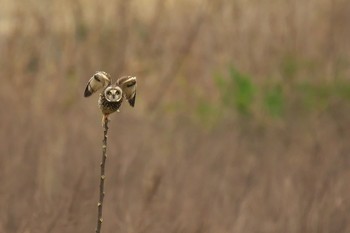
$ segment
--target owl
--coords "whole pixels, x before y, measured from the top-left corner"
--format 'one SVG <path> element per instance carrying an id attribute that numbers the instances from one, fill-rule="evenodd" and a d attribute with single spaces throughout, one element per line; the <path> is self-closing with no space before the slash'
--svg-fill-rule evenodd
<path id="1" fill-rule="evenodd" d="M 108 120 L 108 116 L 113 112 L 118 111 L 124 99 L 125 99 L 129 102 L 130 106 L 134 107 L 135 103 L 136 95 L 136 85 L 137 87 L 136 77 L 128 76 L 124 76 L 120 78 L 113 84 L 112 83 L 111 77 L 107 72 L 99 71 L 92 76 L 88 82 L 84 92 L 84 97 L 88 97 L 97 91 L 102 90 L 99 97 L 98 102 L 99 107 L 101 110 L 103 115 L 102 122 L 104 122 L 104 120 Z"/>

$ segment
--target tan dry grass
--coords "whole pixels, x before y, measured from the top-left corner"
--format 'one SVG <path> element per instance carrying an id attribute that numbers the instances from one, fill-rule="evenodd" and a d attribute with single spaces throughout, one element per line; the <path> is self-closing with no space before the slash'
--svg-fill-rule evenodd
<path id="1" fill-rule="evenodd" d="M 82 94 L 86 81 L 95 70 L 105 70 L 115 75 L 132 74 L 138 76 L 140 84 L 136 109 L 131 109 L 124 105 L 121 113 L 113 116 L 110 126 L 109 147 L 103 232 L 296 232 L 349 232 L 350 206 L 348 200 L 349 192 L 349 108 L 335 102 L 327 113 L 301 117 L 297 109 L 289 114 L 283 123 L 262 125 L 250 120 L 230 116 L 210 132 L 191 122 L 191 107 L 196 106 L 196 97 L 203 94 L 214 99 L 216 95 L 211 76 L 217 71 L 225 71 L 230 63 L 251 76 L 258 85 L 275 78 L 287 84 L 311 78 L 313 82 L 330 82 L 335 79 L 346 79 L 349 73 L 348 15 L 350 4 L 343 0 L 277 1 L 156 1 L 130 2 L 105 0 L 100 2 L 86 1 L 28 1 L 7 9 L 10 28 L 0 36 L 1 66 L 0 106 L 2 110 L 0 117 L 0 178 L 0 232 L 85 232 L 94 230 L 102 132 L 96 98 L 83 99 Z M 281 63 L 290 56 L 314 66 L 304 68 L 290 80 L 281 73 Z M 179 106 L 175 113 L 168 111 L 167 104 L 176 102 Z"/>

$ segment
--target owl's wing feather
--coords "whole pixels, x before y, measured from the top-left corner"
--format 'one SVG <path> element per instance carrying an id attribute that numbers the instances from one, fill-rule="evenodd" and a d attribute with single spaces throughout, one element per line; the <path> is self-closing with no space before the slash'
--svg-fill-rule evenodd
<path id="1" fill-rule="evenodd" d="M 122 88 L 123 92 L 123 94 L 128 101 L 130 105 L 130 106 L 134 107 L 136 99 L 136 90 L 137 84 L 136 77 L 128 76 L 124 76 L 120 78 L 119 78 L 116 83 Z"/>
<path id="2" fill-rule="evenodd" d="M 92 95 L 94 93 L 102 88 L 104 88 L 111 84 L 111 78 L 109 74 L 105 72 L 101 71 L 99 71 L 90 78 L 84 92 L 84 97 L 88 97 Z"/>
<path id="3" fill-rule="evenodd" d="M 130 105 L 130 106 L 134 107 L 136 99 L 136 90 L 134 96 L 130 99 L 128 99 L 128 101 Z"/>
<path id="4" fill-rule="evenodd" d="M 92 95 L 93 91 L 92 87 L 91 86 L 90 81 L 89 81 L 85 89 L 84 93 L 84 97 L 88 97 Z"/>

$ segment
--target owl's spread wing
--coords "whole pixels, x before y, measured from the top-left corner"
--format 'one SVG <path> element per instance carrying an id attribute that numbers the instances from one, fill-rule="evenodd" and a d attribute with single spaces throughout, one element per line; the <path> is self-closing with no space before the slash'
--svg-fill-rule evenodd
<path id="1" fill-rule="evenodd" d="M 99 71 L 91 77 L 85 89 L 84 93 L 84 97 L 88 97 L 92 95 L 95 92 L 101 89 L 102 88 L 104 88 L 111 84 L 111 78 L 109 74 L 105 72 L 101 71 Z"/>
<path id="2" fill-rule="evenodd" d="M 128 76 L 124 76 L 120 78 L 119 78 L 116 83 L 122 88 L 123 92 L 123 94 L 128 101 L 130 105 L 130 106 L 134 107 L 136 98 L 136 90 L 137 84 L 136 77 Z"/>

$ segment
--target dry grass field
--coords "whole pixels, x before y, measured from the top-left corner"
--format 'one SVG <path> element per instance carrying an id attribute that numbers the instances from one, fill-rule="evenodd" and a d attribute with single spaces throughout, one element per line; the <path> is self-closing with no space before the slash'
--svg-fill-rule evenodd
<path id="1" fill-rule="evenodd" d="M 84 99 L 83 93 L 87 80 L 98 70 L 104 70 L 116 77 L 134 74 L 138 79 L 138 94 L 134 110 L 124 103 L 120 112 L 111 116 L 106 176 L 106 194 L 102 232 L 135 233 L 350 233 L 350 2 L 345 0 L 244 1 L 211 0 L 158 0 L 138 1 L 106 0 L 98 1 L 38 0 L 16 1 L 2 0 L 0 12 L 0 108 L 0 233 L 30 233 L 95 232 L 102 136 L 101 114 L 97 106 L 97 95 Z"/>

